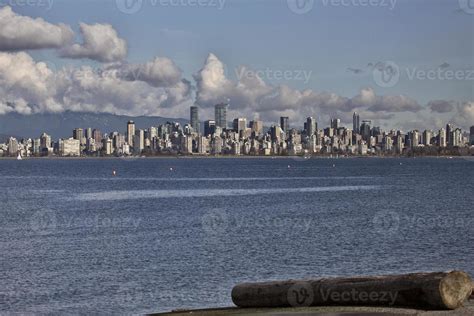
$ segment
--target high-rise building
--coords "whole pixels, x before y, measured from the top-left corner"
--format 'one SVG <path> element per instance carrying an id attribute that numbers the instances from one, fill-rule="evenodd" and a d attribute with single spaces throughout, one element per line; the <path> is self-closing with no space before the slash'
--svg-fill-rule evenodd
<path id="1" fill-rule="evenodd" d="M 59 142 L 59 155 L 62 156 L 80 156 L 81 154 L 81 145 L 79 140 L 74 138 L 71 138 L 67 139 L 60 139 Z"/>
<path id="2" fill-rule="evenodd" d="M 431 140 L 433 132 L 430 130 L 425 130 L 423 133 L 423 143 L 426 147 L 427 146 L 431 145 Z"/>
<path id="3" fill-rule="evenodd" d="M 331 122 L 330 127 L 336 130 L 340 127 L 340 119 L 331 119 Z"/>
<path id="4" fill-rule="evenodd" d="M 280 126 L 282 130 L 286 133 L 289 132 L 290 127 L 289 126 L 289 117 L 280 117 Z"/>
<path id="5" fill-rule="evenodd" d="M 16 138 L 10 137 L 8 143 L 8 152 L 10 156 L 16 156 L 18 153 L 19 147 L 18 142 Z"/>
<path id="6" fill-rule="evenodd" d="M 133 149 L 135 154 L 141 154 L 145 147 L 144 142 L 145 142 L 144 131 L 145 130 L 138 129 L 140 130 L 136 130 L 135 135 L 133 141 Z"/>
<path id="7" fill-rule="evenodd" d="M 438 136 L 438 146 L 441 147 L 446 147 L 447 145 L 447 141 L 446 130 L 443 128 L 442 127 L 439 131 Z"/>
<path id="8" fill-rule="evenodd" d="M 360 126 L 360 134 L 361 134 L 363 139 L 367 141 L 370 139 L 371 133 L 371 121 L 366 121 L 364 120 Z"/>
<path id="9" fill-rule="evenodd" d="M 258 136 L 258 135 L 262 134 L 263 130 L 263 122 L 259 120 L 252 120 L 254 121 L 250 121 L 249 126 L 254 134 Z"/>
<path id="10" fill-rule="evenodd" d="M 215 105 L 215 120 L 216 126 L 225 129 L 227 128 L 227 112 L 228 104 L 223 103 Z"/>
<path id="11" fill-rule="evenodd" d="M 92 138 L 92 130 L 89 126 L 89 128 L 86 128 L 85 131 L 85 136 L 86 140 L 90 138 Z"/>
<path id="12" fill-rule="evenodd" d="M 474 126 L 471 126 L 470 129 L 470 145 L 474 145 Z"/>
<path id="13" fill-rule="evenodd" d="M 452 124 L 447 124 L 446 127 L 446 142 L 448 147 L 454 146 L 453 145 L 453 128 Z"/>
<path id="14" fill-rule="evenodd" d="M 316 120 L 312 117 L 308 117 L 306 121 L 306 134 L 309 136 L 314 135 L 317 131 L 317 125 Z"/>
<path id="15" fill-rule="evenodd" d="M 198 112 L 199 110 L 197 106 L 191 106 L 190 109 L 190 124 L 195 132 L 198 133 L 200 133 L 200 129 L 199 114 Z"/>
<path id="16" fill-rule="evenodd" d="M 235 118 L 233 122 L 233 128 L 236 132 L 240 133 L 240 131 L 245 131 L 247 126 L 247 119 L 245 118 Z"/>
<path id="17" fill-rule="evenodd" d="M 41 151 L 46 153 L 47 155 L 50 151 L 51 153 L 51 136 L 45 133 L 44 133 L 40 136 L 41 150 Z"/>
<path id="18" fill-rule="evenodd" d="M 360 117 L 358 113 L 356 112 L 354 112 L 353 117 L 353 129 L 354 133 L 359 134 L 360 134 Z"/>
<path id="19" fill-rule="evenodd" d="M 127 124 L 127 128 L 126 139 L 127 142 L 132 148 L 134 144 L 133 142 L 135 134 L 135 124 L 133 121 L 129 121 Z"/>
<path id="20" fill-rule="evenodd" d="M 204 135 L 206 136 L 213 135 L 215 133 L 216 129 L 216 122 L 213 120 L 206 120 L 204 126 Z"/>
<path id="21" fill-rule="evenodd" d="M 81 145 L 84 144 L 85 144 L 84 131 L 82 128 L 77 128 L 73 130 L 73 139 L 79 140 Z"/>

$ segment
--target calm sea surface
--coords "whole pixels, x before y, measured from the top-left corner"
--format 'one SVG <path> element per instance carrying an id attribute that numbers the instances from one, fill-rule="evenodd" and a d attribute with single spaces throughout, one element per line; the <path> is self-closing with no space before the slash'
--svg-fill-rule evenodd
<path id="1" fill-rule="evenodd" d="M 230 291 L 237 282 L 327 276 L 392 273 L 454 269 L 463 269 L 474 275 L 474 162 L 470 159 L 421 159 L 187 159 L 33 160 L 0 160 L 1 189 L 0 212 L 0 313 L 88 314 L 139 313 L 166 311 L 170 309 L 231 306 Z"/>

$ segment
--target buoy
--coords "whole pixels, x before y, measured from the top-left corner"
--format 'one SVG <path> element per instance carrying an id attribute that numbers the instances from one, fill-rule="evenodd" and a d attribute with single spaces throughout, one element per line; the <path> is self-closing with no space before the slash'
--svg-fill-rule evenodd
<path id="1" fill-rule="evenodd" d="M 112 172 L 113 176 L 116 176 L 116 170 L 112 170 L 114 171 Z"/>
<path id="2" fill-rule="evenodd" d="M 173 171 L 173 168 L 168 169 L 171 171 Z"/>
<path id="3" fill-rule="evenodd" d="M 288 165 L 288 169 L 292 168 L 290 167 L 292 166 Z"/>

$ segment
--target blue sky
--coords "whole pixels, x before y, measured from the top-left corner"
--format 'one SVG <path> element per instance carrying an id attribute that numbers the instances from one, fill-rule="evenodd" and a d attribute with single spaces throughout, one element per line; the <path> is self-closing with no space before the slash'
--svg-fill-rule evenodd
<path id="1" fill-rule="evenodd" d="M 458 2 L 451 0 L 398 0 L 392 10 L 388 1 L 386 6 L 325 6 L 323 0 L 315 1 L 312 10 L 305 14 L 295 14 L 290 10 L 286 1 L 227 0 L 221 10 L 215 7 L 165 6 L 151 0 L 145 0 L 142 9 L 134 14 L 123 14 L 117 7 L 115 1 L 69 0 L 54 0 L 52 8 L 46 11 L 43 7 L 14 8 L 19 12 L 32 16 L 42 17 L 51 22 L 64 22 L 76 28 L 79 22 L 112 24 L 128 42 L 130 61 L 141 62 L 158 55 L 172 58 L 188 77 L 199 69 L 210 51 L 215 54 L 226 64 L 228 75 L 235 76 L 235 66 L 244 65 L 257 69 L 305 70 L 312 71 L 311 80 L 307 83 L 297 80 L 289 80 L 284 83 L 296 88 L 330 91 L 347 96 L 356 95 L 361 87 L 371 85 L 380 94 L 388 93 L 406 94 L 423 103 L 433 99 L 451 99 L 462 101 L 474 99 L 473 81 L 417 81 L 403 80 L 395 87 L 388 89 L 374 86 L 371 75 L 355 75 L 347 71 L 347 67 L 364 68 L 370 62 L 391 60 L 403 67 L 434 68 L 447 61 L 454 69 L 472 68 L 474 64 L 474 16 L 461 12 Z"/>
<path id="2" fill-rule="evenodd" d="M 311 9 L 300 15 L 291 10 L 287 0 L 226 0 L 222 9 L 212 6 L 214 0 L 201 0 L 212 5 L 195 7 L 188 4 L 194 0 L 142 0 L 141 9 L 131 15 L 120 11 L 116 0 L 93 1 L 89 0 L 55 0 L 48 11 L 45 6 L 11 6 L 16 13 L 32 17 L 41 17 L 51 23 L 66 23 L 76 31 L 77 41 L 80 41 L 79 23 L 107 23 L 112 25 L 128 43 L 128 62 L 143 63 L 157 56 L 170 57 L 183 71 L 183 77 L 192 81 L 192 75 L 201 69 L 209 53 L 215 54 L 225 66 L 226 75 L 231 79 L 236 80 L 236 68 L 241 65 L 258 70 L 304 71 L 311 74 L 308 81 L 292 77 L 287 80 L 268 76 L 263 79 L 270 84 L 285 85 L 298 90 L 309 89 L 320 92 L 325 91 L 350 98 L 358 95 L 361 89 L 369 87 L 378 95 L 406 95 L 423 105 L 432 100 L 451 100 L 459 102 L 468 102 L 474 100 L 474 78 L 470 80 L 467 73 L 474 68 L 474 13 L 461 10 L 459 0 L 371 0 L 374 5 L 360 6 L 370 0 L 314 0 Z M 382 87 L 374 82 L 373 69 L 367 65 L 392 60 L 400 69 L 400 79 L 394 86 Z M 461 80 L 425 79 L 410 79 L 408 75 L 413 70 L 433 71 L 443 64 L 445 70 L 462 71 L 464 76 Z M 52 50 L 37 50 L 29 52 L 35 60 L 48 60 L 60 65 L 96 64 L 96 61 L 59 58 Z M 172 5 L 168 1 L 183 1 L 184 5 Z M 358 75 L 347 68 L 358 69 Z"/>

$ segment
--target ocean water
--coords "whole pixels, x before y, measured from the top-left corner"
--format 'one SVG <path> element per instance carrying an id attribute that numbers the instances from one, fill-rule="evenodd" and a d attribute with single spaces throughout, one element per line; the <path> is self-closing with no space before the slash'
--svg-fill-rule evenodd
<path id="1" fill-rule="evenodd" d="M 0 202 L 0 313 L 71 314 L 138 314 L 182 308 L 232 306 L 230 295 L 232 287 L 239 282 L 330 276 L 377 274 L 460 269 L 474 274 L 474 161 L 465 159 L 232 159 L 174 159 L 0 160 L 1 189 Z"/>

